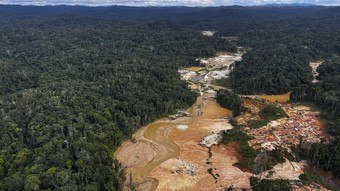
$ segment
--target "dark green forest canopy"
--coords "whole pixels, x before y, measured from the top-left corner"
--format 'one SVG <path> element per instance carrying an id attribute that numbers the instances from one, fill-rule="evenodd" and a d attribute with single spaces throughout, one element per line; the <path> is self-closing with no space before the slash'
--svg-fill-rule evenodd
<path id="1" fill-rule="evenodd" d="M 230 110 L 233 112 L 233 116 L 237 116 L 241 114 L 241 112 L 245 109 L 242 105 L 242 99 L 235 93 L 231 91 L 222 89 L 217 92 L 216 99 L 217 103 L 221 105 L 221 106 Z"/>
<path id="2" fill-rule="evenodd" d="M 294 100 L 314 102 L 331 114 L 328 128 L 333 135 L 339 135 L 339 76 L 338 72 L 340 47 L 340 7 L 229 7 L 207 8 L 167 7 L 160 8 L 152 7 L 144 8 L 122 7 L 80 7 L 56 6 L 44 7 L 0 6 L 0 176 L 0 190 L 32 190 L 36 189 L 53 190 L 110 190 L 119 188 L 124 178 L 120 165 L 111 156 L 112 152 L 139 127 L 159 117 L 173 112 L 177 109 L 189 107 L 196 100 L 196 94 L 188 90 L 186 83 L 180 81 L 177 68 L 197 64 L 195 58 L 212 56 L 218 51 L 236 51 L 236 46 L 243 46 L 248 50 L 231 75 L 233 88 L 239 93 L 285 93 L 292 90 Z M 314 145 L 314 149 L 321 152 L 313 156 L 314 164 L 339 174 L 337 159 L 339 146 Z M 312 76 L 309 61 L 321 59 L 327 61 L 319 69 L 321 83 L 311 84 Z M 215 37 L 205 37 L 200 34 L 201 30 L 218 30 Z M 225 42 L 220 36 L 239 36 L 238 42 Z M 330 153 L 335 157 L 324 157 Z"/>
<path id="3" fill-rule="evenodd" d="M 26 22 L 21 20 L 22 15 L 34 18 L 44 15 L 49 17 L 61 14 L 87 16 L 105 19 L 122 19 L 137 23 L 144 22 L 152 22 L 147 25 L 154 30 L 161 29 L 169 29 L 190 28 L 196 30 L 210 30 L 217 31 L 216 36 L 238 36 L 237 45 L 251 48 L 245 56 L 245 60 L 238 63 L 235 69 L 232 82 L 237 92 L 245 94 L 263 93 L 272 94 L 287 93 L 287 91 L 297 91 L 310 85 L 312 78 L 310 68 L 307 64 L 311 61 L 329 58 L 339 54 L 340 50 L 340 7 L 309 6 L 305 7 L 293 6 L 269 7 L 264 6 L 252 7 L 239 7 L 241 6 L 200 8 L 178 7 L 121 7 L 117 6 L 109 7 L 98 7 L 94 8 L 84 7 L 53 6 L 44 8 L 40 7 L 0 6 L 1 14 L 4 18 L 12 18 L 3 21 L 5 27 L 11 19 L 19 20 L 25 27 Z M 58 23 L 66 18 L 59 18 L 54 21 Z M 172 25 L 163 25 L 170 22 Z"/>
<path id="4" fill-rule="evenodd" d="M 189 107 L 196 100 L 196 94 L 188 89 L 186 83 L 180 80 L 177 68 L 195 64 L 194 58 L 214 55 L 218 51 L 234 51 L 235 46 L 220 39 L 204 37 L 197 31 L 186 29 L 170 21 L 137 22 L 86 17 L 73 15 L 59 15 L 32 19 L 2 18 L 1 22 L 8 22 L 8 25 L 0 27 L 1 36 L 0 47 L 0 137 L 0 190 L 46 189 L 67 190 L 110 190 L 119 188 L 124 177 L 124 172 L 118 163 L 112 159 L 111 155 L 114 150 L 139 127 L 163 115 L 173 113 L 176 109 Z"/>

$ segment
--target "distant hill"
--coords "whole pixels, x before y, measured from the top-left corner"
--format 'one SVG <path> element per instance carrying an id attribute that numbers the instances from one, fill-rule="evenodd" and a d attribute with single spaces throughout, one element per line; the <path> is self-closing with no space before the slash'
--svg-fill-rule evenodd
<path id="1" fill-rule="evenodd" d="M 306 7 L 321 6 L 319 5 L 304 3 L 273 3 L 269 4 L 262 5 L 260 6 L 269 7 Z"/>

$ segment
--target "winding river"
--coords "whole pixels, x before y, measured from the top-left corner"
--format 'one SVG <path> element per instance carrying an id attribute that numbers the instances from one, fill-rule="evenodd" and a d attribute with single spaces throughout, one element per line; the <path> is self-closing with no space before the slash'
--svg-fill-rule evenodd
<path id="1" fill-rule="evenodd" d="M 153 142 L 163 146 L 166 150 L 159 158 L 156 158 L 146 165 L 140 168 L 137 168 L 134 175 L 135 180 L 138 182 L 150 181 L 151 185 L 150 190 L 154 190 L 157 188 L 158 184 L 158 180 L 153 178 L 150 178 L 147 176 L 151 170 L 158 166 L 162 163 L 168 159 L 177 157 L 179 155 L 180 151 L 179 147 L 172 141 L 168 138 L 167 134 L 167 130 L 170 126 L 175 125 L 171 122 L 155 122 L 147 126 L 147 128 L 144 133 L 144 137 L 149 140 Z"/>
<path id="2" fill-rule="evenodd" d="M 233 63 L 237 60 L 241 58 L 241 54 L 238 54 L 228 57 L 227 53 L 217 55 L 218 56 L 205 61 L 212 64 L 202 68 L 201 72 L 195 71 L 189 69 L 185 70 L 187 79 L 181 79 L 187 81 L 191 84 L 190 87 L 199 91 L 201 95 L 197 98 L 197 102 L 188 110 L 191 116 L 189 117 L 180 117 L 174 120 L 166 119 L 160 119 L 146 126 L 133 135 L 134 141 L 126 141 L 114 155 L 125 167 L 128 179 L 126 185 L 125 190 L 129 190 L 132 185 L 138 190 L 156 190 L 159 185 L 159 181 L 156 179 L 149 176 L 151 171 L 169 159 L 177 159 L 181 152 L 180 147 L 169 137 L 169 132 L 174 129 L 179 125 L 188 124 L 199 123 L 198 121 L 202 119 L 216 119 L 221 117 L 231 115 L 230 111 L 220 107 L 214 99 L 216 92 L 215 90 L 221 88 L 221 87 L 211 85 L 213 78 L 212 72 L 220 70 Z M 196 79 L 200 77 L 198 82 L 190 79 Z M 203 138 L 207 134 L 205 131 L 205 135 L 199 139 Z M 206 131 L 211 134 L 211 130 Z"/>

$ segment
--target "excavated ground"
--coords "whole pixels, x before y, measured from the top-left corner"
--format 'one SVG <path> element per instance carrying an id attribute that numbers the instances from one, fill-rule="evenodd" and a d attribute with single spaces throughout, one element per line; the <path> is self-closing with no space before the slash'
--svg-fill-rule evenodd
<path id="1" fill-rule="evenodd" d="M 223 190 L 233 185 L 234 190 L 250 190 L 249 177 L 255 175 L 247 171 L 243 171 L 235 165 L 242 157 L 238 151 L 239 143 L 230 143 L 226 145 L 214 145 L 218 140 L 218 132 L 234 128 L 229 124 L 230 111 L 219 106 L 215 99 L 216 91 L 222 87 L 210 85 L 216 75 L 216 71 L 231 69 L 231 64 L 240 59 L 243 54 L 220 53 L 216 57 L 202 61 L 207 67 L 195 67 L 184 69 L 179 71 L 183 80 L 189 81 L 189 87 L 201 93 L 196 102 L 188 111 L 189 116 L 183 117 L 176 116 L 174 120 L 166 119 L 160 119 L 141 129 L 133 135 L 133 141 L 126 141 L 114 155 L 122 164 L 125 167 L 127 178 L 124 190 L 131 190 L 132 187 L 137 190 L 145 191 L 146 190 L 196 190 L 200 191 Z M 268 171 L 261 174 L 262 178 L 281 178 L 285 179 L 296 180 L 303 171 L 305 164 L 292 162 L 288 162 L 276 165 L 272 170 L 274 173 Z M 249 101 L 249 99 L 244 100 L 256 114 L 261 109 L 261 105 L 256 102 Z M 286 100 L 289 95 L 287 94 L 276 97 L 261 97 L 270 101 Z M 209 150 L 207 141 L 202 144 L 202 141 L 207 139 L 211 146 Z"/>
<path id="2" fill-rule="evenodd" d="M 200 79 L 205 81 L 205 87 L 197 83 L 192 83 L 190 87 L 197 89 L 201 92 L 201 96 L 197 98 L 197 101 L 190 110 L 191 117 L 182 117 L 174 120 L 162 119 L 155 122 L 143 128 L 133 136 L 133 142 L 129 141 L 125 142 L 121 147 L 114 155 L 123 165 L 126 169 L 127 178 L 125 190 L 129 190 L 132 185 L 138 190 L 202 190 L 203 186 L 205 190 L 223 190 L 229 185 L 249 188 L 249 178 L 250 174 L 246 174 L 233 165 L 237 160 L 237 150 L 229 146 L 212 147 L 210 157 L 207 147 L 204 147 L 199 144 L 202 139 L 207 136 L 224 130 L 233 128 L 229 123 L 228 117 L 232 112 L 219 106 L 214 98 L 216 94 L 214 87 L 210 86 L 212 70 L 231 63 L 240 58 L 240 54 L 232 54 L 226 53 L 218 55 L 217 59 L 212 59 L 213 64 L 209 66 L 209 71 L 204 75 L 209 77 Z M 188 70 L 198 72 L 198 68 L 188 68 Z M 211 168 L 214 176 L 207 171 Z M 217 61 L 221 61 L 220 67 Z"/>

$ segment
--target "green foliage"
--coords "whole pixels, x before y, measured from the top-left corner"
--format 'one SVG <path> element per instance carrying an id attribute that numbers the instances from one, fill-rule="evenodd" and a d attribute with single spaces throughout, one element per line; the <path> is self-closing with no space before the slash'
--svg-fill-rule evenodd
<path id="1" fill-rule="evenodd" d="M 339 88 L 340 86 L 340 72 L 338 68 L 340 67 L 340 58 L 336 57 L 328 59 L 321 65 L 316 69 L 319 73 L 318 79 L 320 82 L 306 89 L 305 88 L 303 99 L 301 100 L 307 101 L 311 101 L 321 108 L 325 111 L 329 113 L 334 117 L 340 115 L 340 102 L 339 104 L 340 92 Z"/>
<path id="2" fill-rule="evenodd" d="M 340 63 L 340 58 L 335 57 L 327 60 L 316 70 L 319 72 L 318 80 L 322 80 L 318 83 L 307 89 L 303 92 L 303 101 L 309 101 L 314 102 L 316 106 L 323 110 L 323 117 L 326 123 L 327 130 L 335 139 L 331 144 L 315 143 L 311 145 L 302 143 L 299 147 L 295 148 L 296 153 L 299 157 L 303 159 L 307 159 L 310 163 L 324 170 L 331 171 L 339 177 L 340 175 L 340 165 L 338 161 L 340 161 L 340 131 L 339 127 L 340 123 L 340 88 L 340 79 L 339 77 L 340 73 L 339 69 Z"/>
<path id="3" fill-rule="evenodd" d="M 255 129 L 258 128 L 262 127 L 268 124 L 269 122 L 269 120 L 253 120 L 248 122 L 250 123 L 248 124 L 249 128 Z"/>
<path id="4" fill-rule="evenodd" d="M 334 188 L 332 188 L 323 181 L 322 177 L 320 177 L 320 175 L 309 173 L 304 173 L 300 175 L 299 178 L 302 182 L 304 184 L 312 184 L 310 183 L 314 182 L 325 187 L 326 188 L 332 190 L 334 190 Z"/>
<path id="5" fill-rule="evenodd" d="M 339 153 L 340 145 L 339 140 L 335 140 L 334 142 L 328 145 L 320 143 L 315 143 L 307 147 L 303 144 L 302 143 L 299 147 L 295 148 L 295 152 L 297 156 L 301 159 L 308 159 L 308 160 L 311 164 L 316 166 L 324 170 L 328 171 L 332 171 L 336 176 L 340 176 L 340 163 L 339 165 L 340 157 Z"/>
<path id="6" fill-rule="evenodd" d="M 288 180 L 283 180 L 279 179 L 273 180 L 264 179 L 260 181 L 259 180 L 258 178 L 254 177 L 250 177 L 250 182 L 253 191 L 289 191 L 291 190 L 290 187 Z"/>
<path id="7" fill-rule="evenodd" d="M 240 167 L 245 168 L 250 170 L 255 163 L 255 159 L 257 155 L 257 151 L 256 151 L 251 147 L 248 145 L 248 141 L 253 139 L 244 132 L 235 127 L 234 129 L 222 132 L 222 138 L 220 142 L 220 144 L 226 144 L 232 142 L 240 142 L 239 151 L 242 155 L 242 159 L 237 163 Z"/>
<path id="8" fill-rule="evenodd" d="M 312 59 L 312 56 L 308 57 L 311 53 L 302 48 L 295 45 L 280 45 L 274 46 L 268 45 L 262 48 L 255 49 L 243 56 L 243 60 L 237 63 L 231 75 L 234 89 L 238 92 L 244 94 L 260 94 L 264 93 L 269 94 L 283 94 L 291 91 L 293 87 L 310 84 L 312 80 L 312 72 L 307 59 Z"/>
<path id="9" fill-rule="evenodd" d="M 212 56 L 218 51 L 236 51 L 235 42 L 229 42 L 217 37 L 203 37 L 199 31 L 205 29 L 218 31 L 217 36 L 238 36 L 237 46 L 251 47 L 241 61 L 236 63 L 235 69 L 231 74 L 232 87 L 238 92 L 246 94 L 263 93 L 275 94 L 293 91 L 292 99 L 298 101 L 314 101 L 335 119 L 339 119 L 339 58 L 327 59 L 340 54 L 339 39 L 340 16 L 338 7 L 246 7 L 192 8 L 140 8 L 112 7 L 107 8 L 67 7 L 33 7 L 1 6 L 0 77 L 0 146 L 1 150 L 0 163 L 0 190 L 24 190 L 27 182 L 27 188 L 49 190 L 57 188 L 64 190 L 119 190 L 124 178 L 124 172 L 118 162 L 112 158 L 112 152 L 139 127 L 159 117 L 189 106 L 195 101 L 196 94 L 188 90 L 187 84 L 179 80 L 177 69 L 181 67 L 197 65 L 196 58 Z M 339 175 L 339 120 L 332 120 L 327 127 L 337 140 L 330 145 L 316 144 L 300 153 L 314 164 L 326 170 L 330 170 Z M 249 159 L 244 165 L 250 165 L 255 154 L 245 143 L 248 138 L 238 131 L 224 141 L 242 140 L 240 149 Z M 311 84 L 312 76 L 308 61 L 325 58 L 326 62 L 318 68 L 320 84 Z M 237 113 L 242 111 L 237 98 L 228 104 Z"/>
<path id="10" fill-rule="evenodd" d="M 287 157 L 289 153 L 284 149 L 282 148 L 276 148 L 275 150 L 269 151 L 263 150 L 259 152 L 258 153 L 256 157 L 254 165 L 252 167 L 253 172 L 254 172 L 257 174 L 272 169 L 272 167 L 278 164 L 286 162 L 285 156 L 286 157 Z"/>
<path id="11" fill-rule="evenodd" d="M 235 51 L 235 46 L 219 38 L 210 38 L 202 36 L 199 32 L 181 27 L 169 21 L 157 22 L 138 22 L 60 14 L 62 15 L 48 17 L 38 16 L 29 19 L 24 16 L 17 19 L 10 15 L 0 18 L 0 22 L 7 23 L 5 27 L 0 27 L 2 38 L 0 49 L 0 146 L 1 150 L 0 165 L 0 190 L 48 190 L 58 188 L 65 190 L 119 190 L 124 180 L 124 171 L 116 160 L 112 158 L 112 152 L 138 128 L 162 116 L 173 113 L 178 109 L 190 107 L 195 101 L 197 94 L 189 90 L 186 83 L 180 80 L 178 68 L 196 64 L 195 58 L 212 56 L 218 51 Z"/>
<path id="12" fill-rule="evenodd" d="M 214 169 L 210 168 L 207 170 L 210 175 L 215 179 L 217 179 L 217 178 L 213 172 L 213 170 Z"/>
<path id="13" fill-rule="evenodd" d="M 259 112 L 259 115 L 263 118 L 269 120 L 276 120 L 284 117 L 288 117 L 288 116 L 282 108 L 274 105 L 271 105 L 263 109 Z"/>
<path id="14" fill-rule="evenodd" d="M 4 158 L 0 157 L 0 177 L 3 177 L 5 174 L 5 162 Z"/>
<path id="15" fill-rule="evenodd" d="M 239 151 L 243 157 L 236 163 L 239 167 L 255 172 L 253 173 L 259 173 L 270 169 L 277 164 L 285 162 L 285 157 L 290 157 L 290 155 L 285 149 L 281 148 L 277 148 L 271 151 L 267 151 L 263 150 L 264 151 L 255 150 L 249 146 L 248 141 L 253 139 L 243 131 L 239 130 L 239 127 L 236 126 L 234 129 L 222 132 L 222 138 L 219 144 L 226 144 L 232 142 L 239 142 Z"/>
<path id="16" fill-rule="evenodd" d="M 251 128 L 254 129 L 262 127 L 266 125 L 271 121 L 269 120 L 274 120 L 279 119 L 284 117 L 288 117 L 288 116 L 282 108 L 274 105 L 271 105 L 261 110 L 259 113 L 262 119 L 260 120 L 254 120 L 250 121 L 248 125 L 250 129 Z"/>
<path id="17" fill-rule="evenodd" d="M 3 179 L 2 180 L 0 186 L 0 190 L 6 190 L 11 191 L 24 190 L 24 179 L 23 175 L 18 173 L 19 172 L 15 172 L 11 174 Z"/>
<path id="18" fill-rule="evenodd" d="M 286 157 L 287 153 L 285 149 L 283 148 L 277 148 L 275 149 L 267 152 L 270 158 L 270 162 L 269 166 L 275 166 L 276 164 L 283 163 L 286 161 L 284 157 Z"/>
<path id="19" fill-rule="evenodd" d="M 230 187 L 229 185 L 229 187 L 224 190 L 226 191 L 233 191 L 234 188 L 232 184 Z"/>
<path id="20" fill-rule="evenodd" d="M 257 155 L 257 151 L 255 150 L 247 144 L 241 144 L 239 148 L 239 151 L 242 155 L 242 159 L 238 162 L 237 163 L 241 168 L 250 169 L 252 172 L 253 166 L 256 164 L 255 159 Z"/>
<path id="21" fill-rule="evenodd" d="M 252 139 L 252 138 L 243 131 L 241 131 L 238 127 L 234 127 L 233 129 L 225 131 L 222 132 L 222 138 L 220 142 L 222 144 L 226 144 L 232 142 L 247 142 Z"/>
<path id="22" fill-rule="evenodd" d="M 226 88 L 231 88 L 232 86 L 232 84 L 230 78 L 220 78 L 222 79 L 217 79 L 213 81 L 212 82 L 213 85 L 220 86 Z"/>
<path id="23" fill-rule="evenodd" d="M 238 116 L 243 110 L 242 103 L 242 99 L 235 93 L 231 91 L 223 89 L 222 89 L 217 92 L 216 101 L 223 107 L 232 110 L 234 116 Z"/>
<path id="24" fill-rule="evenodd" d="M 40 190 L 40 185 L 41 183 L 38 176 L 36 175 L 27 175 L 25 181 L 25 187 L 24 185 L 25 190 L 30 191 L 36 191 Z"/>
<path id="25" fill-rule="evenodd" d="M 57 172 L 57 168 L 56 167 L 52 167 L 48 169 L 47 172 L 49 175 L 53 175 Z"/>

